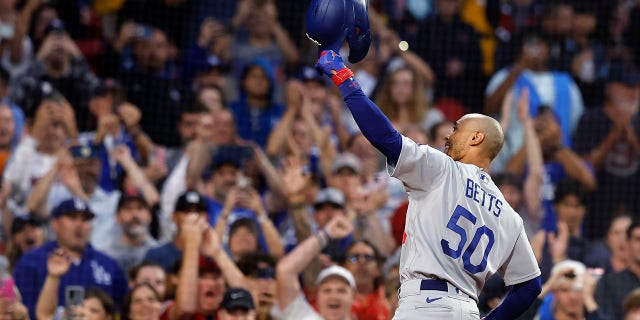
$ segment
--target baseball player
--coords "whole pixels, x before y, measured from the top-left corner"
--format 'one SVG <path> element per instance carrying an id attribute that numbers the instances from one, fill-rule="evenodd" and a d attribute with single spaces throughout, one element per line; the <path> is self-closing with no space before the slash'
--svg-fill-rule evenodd
<path id="1" fill-rule="evenodd" d="M 503 278 L 506 284 L 513 287 L 501 305 L 484 319 L 514 319 L 528 309 L 541 291 L 540 272 L 525 232 L 522 219 L 508 204 L 488 173 L 492 161 L 502 147 L 504 140 L 502 129 L 496 120 L 480 114 L 468 114 L 459 119 L 447 140 L 444 153 L 425 145 L 419 145 L 396 131 L 383 113 L 368 99 L 352 76 L 353 72 L 345 66 L 340 56 L 332 50 L 322 51 L 316 67 L 333 80 L 365 137 L 387 157 L 389 173 L 403 182 L 410 196 L 400 262 L 401 283 L 398 308 L 393 319 L 480 319 L 476 302 L 486 280 L 497 271 Z"/>

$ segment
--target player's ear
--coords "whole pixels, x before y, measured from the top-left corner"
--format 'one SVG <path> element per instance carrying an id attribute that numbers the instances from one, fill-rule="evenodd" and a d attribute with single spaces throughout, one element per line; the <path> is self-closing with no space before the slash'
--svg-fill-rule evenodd
<path id="1" fill-rule="evenodd" d="M 470 141 L 470 145 L 472 146 L 476 146 L 480 145 L 483 141 L 485 137 L 484 133 L 479 131 L 475 131 L 472 135 Z"/>

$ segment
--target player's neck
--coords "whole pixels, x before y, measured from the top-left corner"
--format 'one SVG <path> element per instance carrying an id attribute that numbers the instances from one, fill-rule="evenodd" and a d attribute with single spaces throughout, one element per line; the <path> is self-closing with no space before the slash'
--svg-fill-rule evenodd
<path id="1" fill-rule="evenodd" d="M 485 157 L 480 157 L 473 155 L 468 155 L 459 160 L 459 162 L 474 165 L 480 168 L 485 172 L 489 172 L 491 164 L 491 160 Z"/>

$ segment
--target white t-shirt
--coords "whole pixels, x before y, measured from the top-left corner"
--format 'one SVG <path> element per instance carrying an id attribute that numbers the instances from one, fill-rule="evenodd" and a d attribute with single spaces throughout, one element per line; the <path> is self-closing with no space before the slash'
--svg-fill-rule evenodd
<path id="1" fill-rule="evenodd" d="M 409 194 L 409 204 L 405 226 L 406 240 L 403 244 L 400 263 L 401 282 L 413 279 L 438 278 L 446 280 L 476 300 L 487 278 L 497 272 L 503 277 L 507 286 L 523 282 L 539 276 L 540 272 L 525 232 L 522 219 L 509 205 L 488 174 L 477 166 L 458 162 L 436 149 L 424 145 L 420 146 L 408 138 L 403 137 L 401 154 L 395 167 L 388 167 L 390 174 L 403 182 Z"/>
<path id="2" fill-rule="evenodd" d="M 307 320 L 324 320 L 307 301 L 301 292 L 296 299 L 289 305 L 283 310 L 281 319 L 286 320 L 290 319 Z"/>
<path id="3" fill-rule="evenodd" d="M 11 184 L 11 193 L 9 198 L 8 205 L 12 212 L 19 214 L 27 213 L 26 202 L 33 188 L 39 179 L 46 175 L 56 162 L 57 157 L 38 152 L 36 148 L 36 141 L 29 136 L 25 136 L 16 148 L 4 171 L 4 180 Z"/>

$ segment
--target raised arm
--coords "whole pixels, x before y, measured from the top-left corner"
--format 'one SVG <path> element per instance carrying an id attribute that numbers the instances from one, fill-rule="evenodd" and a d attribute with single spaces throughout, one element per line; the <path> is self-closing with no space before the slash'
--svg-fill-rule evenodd
<path id="1" fill-rule="evenodd" d="M 353 228 L 348 219 L 342 215 L 337 215 L 329 221 L 325 228 L 314 235 L 309 237 L 301 243 L 278 263 L 276 276 L 277 282 L 277 292 L 281 310 L 285 309 L 302 293 L 299 281 L 292 280 L 293 277 L 303 271 L 307 266 L 321 251 L 326 244 L 332 239 L 338 239 L 346 237 L 352 232 Z"/>
<path id="2" fill-rule="evenodd" d="M 388 161 L 395 164 L 398 161 L 402 147 L 402 138 L 399 132 L 394 129 L 390 121 L 368 97 L 364 94 L 359 85 L 353 78 L 353 72 L 345 66 L 340 56 L 336 53 L 330 50 L 328 51 L 323 51 L 316 65 L 316 67 L 332 79 L 334 83 L 338 88 L 347 106 L 350 110 L 363 135 L 379 150 L 387 157 Z"/>
<path id="3" fill-rule="evenodd" d="M 525 134 L 526 157 L 528 166 L 528 173 L 523 186 L 524 190 L 525 202 L 528 212 L 537 216 L 540 211 L 541 205 L 541 187 L 543 182 L 544 170 L 544 163 L 543 156 L 539 140 L 535 131 L 534 125 L 529 113 L 529 93 L 527 89 L 524 89 L 518 102 L 518 113 L 519 119 L 524 126 Z"/>
<path id="4" fill-rule="evenodd" d="M 189 214 L 184 220 L 181 226 L 179 237 L 182 237 L 184 244 L 182 262 L 178 277 L 178 284 L 176 290 L 175 304 L 169 313 L 169 319 L 183 319 L 188 318 L 196 312 L 198 307 L 198 278 L 200 250 L 203 238 L 203 233 L 208 229 L 208 225 L 205 219 L 194 214 Z"/>
<path id="5" fill-rule="evenodd" d="M 248 288 L 248 284 L 246 278 L 240 270 L 221 247 L 220 238 L 219 236 L 213 228 L 208 228 L 205 232 L 203 236 L 201 251 L 204 255 L 213 259 L 221 270 L 224 279 L 229 287 L 235 287 Z"/>
<path id="6" fill-rule="evenodd" d="M 159 194 L 156 188 L 148 179 L 142 170 L 135 161 L 131 155 L 131 152 L 126 145 L 117 145 L 112 152 L 113 156 L 123 168 L 132 183 L 142 194 L 146 202 L 151 206 L 155 206 L 159 201 Z"/>
<path id="7" fill-rule="evenodd" d="M 37 319 L 42 319 L 46 320 L 50 319 L 54 319 L 58 302 L 58 294 L 61 278 L 69 270 L 71 263 L 71 258 L 61 249 L 55 249 L 50 255 L 47 261 L 47 275 L 43 286 L 38 298 L 35 312 Z"/>

